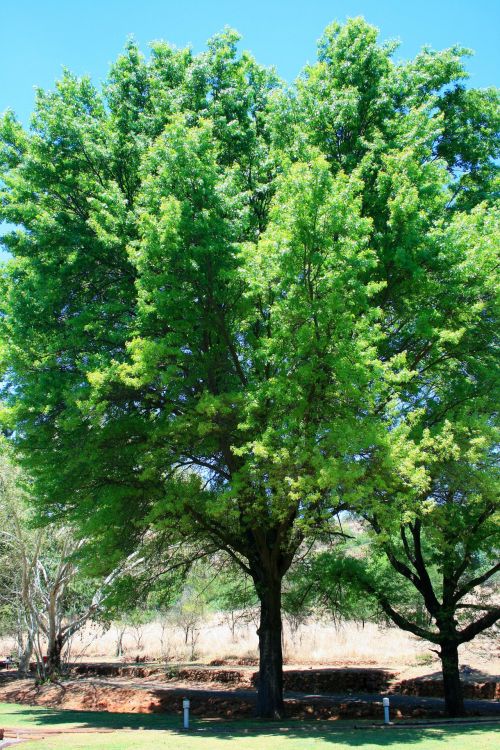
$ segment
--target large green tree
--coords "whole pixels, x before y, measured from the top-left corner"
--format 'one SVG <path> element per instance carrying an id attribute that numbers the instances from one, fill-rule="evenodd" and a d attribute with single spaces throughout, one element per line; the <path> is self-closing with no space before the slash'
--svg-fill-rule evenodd
<path id="1" fill-rule="evenodd" d="M 53 93 L 40 92 L 29 133 L 8 113 L 1 126 L 2 216 L 20 227 L 4 239 L 15 259 L 6 268 L 2 309 L 5 389 L 16 439 L 35 479 L 41 507 L 53 515 L 71 516 L 85 535 L 93 538 L 108 566 L 130 553 L 145 534 L 226 552 L 253 580 L 261 604 L 259 714 L 274 717 L 282 714 L 281 583 L 305 537 L 331 526 L 339 509 L 358 503 L 374 480 L 366 458 L 383 451 L 392 425 L 439 410 L 438 389 L 451 380 L 457 397 L 470 398 L 481 388 L 483 371 L 491 369 L 491 313 L 480 282 L 467 285 L 467 264 L 489 271 L 492 265 L 493 198 L 498 112 L 496 94 L 463 89 L 462 49 L 423 53 L 404 65 L 392 61 L 393 46 L 378 44 L 376 31 L 360 19 L 328 28 L 320 43 L 318 60 L 291 91 L 236 47 L 238 35 L 228 30 L 211 40 L 201 56 L 156 43 L 147 62 L 132 43 L 114 65 L 102 92 L 67 72 Z"/>

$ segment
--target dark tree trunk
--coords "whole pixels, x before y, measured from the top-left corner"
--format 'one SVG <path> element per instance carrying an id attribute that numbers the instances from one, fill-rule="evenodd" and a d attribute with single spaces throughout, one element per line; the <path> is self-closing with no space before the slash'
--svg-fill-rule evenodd
<path id="1" fill-rule="evenodd" d="M 61 656 L 63 645 L 63 639 L 61 635 L 57 635 L 52 643 L 49 643 L 48 648 L 46 671 L 47 676 L 52 676 L 61 672 Z"/>
<path id="2" fill-rule="evenodd" d="M 260 601 L 260 624 L 257 632 L 259 639 L 259 671 L 257 713 L 262 718 L 281 718 L 284 714 L 283 691 L 282 623 L 281 614 L 281 578 L 276 576 L 268 576 L 265 581 L 259 580 L 256 584 L 257 591 Z"/>
<path id="3" fill-rule="evenodd" d="M 440 656 L 442 664 L 442 670 L 446 710 L 449 716 L 454 717 L 463 716 L 465 713 L 462 688 L 459 670 L 458 645 L 454 640 L 441 644 L 440 651 Z"/>

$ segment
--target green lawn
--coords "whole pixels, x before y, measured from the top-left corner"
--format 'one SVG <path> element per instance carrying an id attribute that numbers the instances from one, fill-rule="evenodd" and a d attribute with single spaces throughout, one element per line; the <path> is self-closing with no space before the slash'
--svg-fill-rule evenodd
<path id="1" fill-rule="evenodd" d="M 252 722 L 237 722 L 222 724 L 198 721 L 195 731 L 189 734 L 179 731 L 180 717 L 157 715 L 117 714 L 90 712 L 62 711 L 9 704 L 0 704 L 0 726 L 24 728 L 58 728 L 81 727 L 96 729 L 114 729 L 113 733 L 106 733 L 59 735 L 42 740 L 34 740 L 21 744 L 22 750 L 69 750 L 160 750 L 222 750 L 232 748 L 239 750 L 339 750 L 360 747 L 370 750 L 386 747 L 392 750 L 403 750 L 413 747 L 417 750 L 495 750 L 499 747 L 498 729 L 492 725 L 425 728 L 355 729 L 352 722 L 336 722 L 327 728 L 322 724 L 299 722 L 284 722 L 277 726 Z"/>

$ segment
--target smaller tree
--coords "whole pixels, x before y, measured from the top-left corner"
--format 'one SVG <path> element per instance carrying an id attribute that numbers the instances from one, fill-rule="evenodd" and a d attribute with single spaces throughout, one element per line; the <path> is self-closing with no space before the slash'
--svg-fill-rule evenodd
<path id="1" fill-rule="evenodd" d="M 17 659 L 19 672 L 24 675 L 28 673 L 37 637 L 37 622 L 32 610 L 27 604 L 33 594 L 33 585 L 37 562 L 44 542 L 44 532 L 29 527 L 26 494 L 23 484 L 21 471 L 14 461 L 13 453 L 7 441 L 0 437 L 0 544 L 0 600 L 2 604 L 2 628 L 17 639 Z"/>
<path id="2" fill-rule="evenodd" d="M 372 588 L 384 612 L 400 627 L 436 644 L 441 661 L 447 711 L 452 716 L 463 715 L 464 708 L 459 669 L 458 647 L 496 623 L 500 617 L 500 608 L 491 588 L 485 588 L 485 584 L 494 580 L 500 569 L 499 557 L 500 535 L 498 492 L 497 439 L 489 420 L 466 416 L 452 425 L 446 421 L 436 431 L 424 430 L 421 440 L 413 446 L 415 466 L 426 471 L 414 485 L 419 488 L 411 501 L 403 491 L 399 495 L 400 499 L 392 508 L 382 501 L 368 517 L 374 534 L 375 546 L 379 548 L 398 577 L 408 581 L 422 600 L 430 620 L 428 627 L 398 611 L 385 594 L 382 580 Z"/>
<path id="3" fill-rule="evenodd" d="M 51 529 L 50 545 L 46 545 L 37 558 L 31 587 L 24 603 L 36 623 L 38 633 L 44 637 L 47 645 L 47 660 L 42 660 L 44 675 L 51 676 L 60 673 L 62 653 L 69 643 L 72 636 L 82 628 L 92 617 L 96 616 L 105 596 L 106 590 L 119 571 L 114 571 L 112 575 L 103 581 L 96 582 L 82 577 L 78 568 L 77 554 L 84 542 L 76 539 L 68 528 Z"/>
<path id="4" fill-rule="evenodd" d="M 128 623 L 121 620 L 119 620 L 113 623 L 115 631 L 115 641 L 116 645 L 115 650 L 115 657 L 122 657 L 124 652 L 123 640 L 128 627 Z"/>
<path id="5" fill-rule="evenodd" d="M 34 651 L 37 657 L 40 672 L 45 676 L 51 676 L 61 671 L 61 658 L 73 635 L 100 612 L 115 580 L 140 562 L 139 555 L 135 553 L 105 576 L 91 578 L 84 573 L 81 555 L 86 541 L 77 537 L 71 527 L 54 524 L 38 529 L 28 506 L 30 495 L 29 481 L 21 472 L 5 439 L 0 444 L 0 500 L 1 540 L 0 599 L 14 624 L 18 646 L 19 672 L 27 674 Z M 45 659 L 42 652 L 45 647 L 47 652 Z"/>
<path id="6" fill-rule="evenodd" d="M 214 559 L 216 574 L 204 591 L 204 595 L 210 608 L 221 614 L 222 622 L 230 629 L 232 642 L 236 642 L 236 631 L 238 626 L 243 623 L 247 623 L 252 617 L 258 604 L 258 601 L 252 581 L 242 570 L 232 563 L 225 560 Z"/>
<path id="7" fill-rule="evenodd" d="M 313 584 L 309 595 L 318 598 L 330 611 L 351 609 L 355 612 L 358 605 L 375 618 L 377 605 L 386 616 L 399 627 L 436 645 L 441 660 L 446 708 L 450 716 L 464 715 L 463 695 L 460 678 L 458 648 L 495 624 L 500 617 L 497 582 L 500 534 L 495 438 L 489 421 L 483 422 L 477 416 L 472 419 L 457 421 L 453 427 L 446 421 L 434 434 L 425 429 L 418 444 L 395 435 L 390 437 L 399 447 L 392 456 L 399 468 L 398 473 L 386 473 L 387 466 L 377 465 L 379 480 L 376 496 L 365 515 L 371 530 L 371 544 L 355 556 L 324 555 L 314 561 L 305 572 Z"/>
<path id="8" fill-rule="evenodd" d="M 196 648 L 200 635 L 202 623 L 206 615 L 206 603 L 203 599 L 197 592 L 187 586 L 183 592 L 181 597 L 171 609 L 171 620 L 172 624 L 183 632 L 185 646 L 190 648 L 190 660 L 194 660 L 196 656 Z"/>
<path id="9" fill-rule="evenodd" d="M 292 635 L 311 615 L 333 619 L 335 626 L 344 620 L 369 621 L 376 621 L 380 619 L 380 612 L 375 598 L 367 592 L 364 582 L 367 576 L 366 543 L 366 534 L 360 533 L 357 538 L 344 543 L 318 549 L 295 564 L 287 577 L 284 598 L 284 611 L 292 629 Z"/>
<path id="10" fill-rule="evenodd" d="M 132 637 L 134 641 L 137 653 L 136 656 L 137 661 L 139 658 L 138 653 L 144 650 L 144 627 L 151 622 L 155 614 L 144 608 L 140 608 L 136 607 L 127 613 L 125 620 L 132 632 Z"/>
<path id="11" fill-rule="evenodd" d="M 307 621 L 313 611 L 313 605 L 310 594 L 313 586 L 311 577 L 307 575 L 303 560 L 291 569 L 285 580 L 283 596 L 283 617 L 290 630 L 292 643 L 295 647 L 300 644 L 299 630 Z"/>

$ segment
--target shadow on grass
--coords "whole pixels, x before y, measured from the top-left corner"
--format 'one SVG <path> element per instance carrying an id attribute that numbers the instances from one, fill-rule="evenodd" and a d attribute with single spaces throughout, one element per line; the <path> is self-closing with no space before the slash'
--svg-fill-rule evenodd
<path id="1" fill-rule="evenodd" d="M 499 728 L 494 722 L 477 725 L 463 725 L 427 727 L 415 726 L 398 726 L 384 727 L 364 726 L 359 722 L 345 722 L 341 720 L 331 724 L 331 728 L 311 722 L 303 721 L 276 724 L 269 722 L 255 722 L 251 724 L 245 721 L 245 726 L 230 724 L 219 727 L 215 726 L 195 732 L 198 736 L 206 733 L 207 737 L 231 741 L 240 740 L 245 737 L 258 737 L 260 733 L 268 739 L 273 738 L 303 740 L 315 739 L 327 743 L 331 743 L 337 748 L 361 747 L 367 745 L 381 747 L 389 747 L 394 744 L 400 747 L 412 746 L 426 748 L 429 741 L 447 741 L 449 747 L 461 749 L 461 742 L 467 738 L 469 747 L 476 746 L 479 750 L 485 743 L 481 740 Z"/>
<path id="2" fill-rule="evenodd" d="M 181 720 L 177 715 L 159 714 L 118 713 L 102 711 L 82 711 L 66 709 L 62 710 L 32 706 L 22 706 L 18 704 L 1 704 L 0 709 L 0 724 L 8 726 L 12 720 L 12 725 L 27 728 L 59 727 L 63 728 L 77 726 L 81 728 L 95 729 L 110 729 L 121 730 L 126 729 L 179 730 L 181 726 Z"/>
<path id="3" fill-rule="evenodd" d="M 0 707 L 0 725 L 9 726 L 11 717 L 19 728 L 67 728 L 70 733 L 72 727 L 91 731 L 108 730 L 166 730 L 183 736 L 204 737 L 233 742 L 246 738 L 265 736 L 267 741 L 273 738 L 307 740 L 313 738 L 340 748 L 362 747 L 368 743 L 375 747 L 405 746 L 425 747 L 429 741 L 447 741 L 450 747 L 459 749 L 463 741 L 467 740 L 467 747 L 483 748 L 486 735 L 500 728 L 500 724 L 485 721 L 480 724 L 437 725 L 433 727 L 409 726 L 376 727 L 353 721 L 335 721 L 326 726 L 324 722 L 290 720 L 279 722 L 248 720 L 225 722 L 195 719 L 192 723 L 192 731 L 187 733 L 181 729 L 181 719 L 178 715 L 158 714 L 132 714 L 104 712 L 60 710 L 3 703 Z"/>

